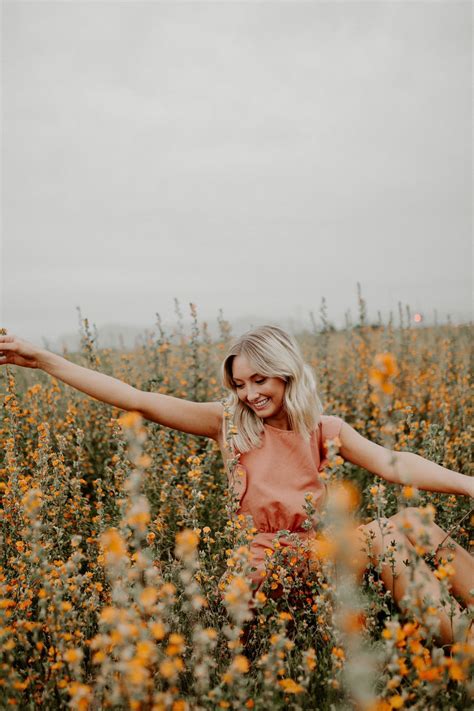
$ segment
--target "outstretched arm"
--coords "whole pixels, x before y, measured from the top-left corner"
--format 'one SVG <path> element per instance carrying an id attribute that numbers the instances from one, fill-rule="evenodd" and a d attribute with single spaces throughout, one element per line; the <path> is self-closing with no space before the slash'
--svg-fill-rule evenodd
<path id="1" fill-rule="evenodd" d="M 411 485 L 419 489 L 474 497 L 474 477 L 467 476 L 454 471 L 450 470 L 410 452 L 395 452 L 369 441 L 358 433 L 348 423 L 343 423 L 340 434 L 341 446 L 340 452 L 344 459 L 364 468 L 392 483 Z"/>
<path id="2" fill-rule="evenodd" d="M 123 410 L 131 410 L 139 412 L 145 418 L 163 425 L 191 434 L 219 439 L 223 411 L 220 402 L 198 403 L 157 393 L 144 392 L 111 376 L 77 365 L 60 356 L 21 340 L 13 336 L 0 336 L 0 365 L 10 364 L 25 367 L 38 368 L 89 396 Z"/>

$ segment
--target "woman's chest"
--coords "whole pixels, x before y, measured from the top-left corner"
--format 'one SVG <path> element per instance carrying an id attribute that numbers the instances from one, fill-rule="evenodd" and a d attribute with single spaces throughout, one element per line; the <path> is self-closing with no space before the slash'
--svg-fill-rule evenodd
<path id="1" fill-rule="evenodd" d="M 245 468 L 247 474 L 248 486 L 266 489 L 268 485 L 286 489 L 299 489 L 309 487 L 319 479 L 318 472 L 320 461 L 320 456 L 317 442 L 313 439 L 306 443 L 302 438 L 283 436 L 270 436 L 266 435 L 262 447 L 240 455 L 239 464 Z"/>

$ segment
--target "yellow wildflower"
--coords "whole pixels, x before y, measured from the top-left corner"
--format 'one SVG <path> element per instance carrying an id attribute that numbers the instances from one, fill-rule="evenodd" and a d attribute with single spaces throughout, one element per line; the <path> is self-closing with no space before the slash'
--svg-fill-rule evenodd
<path id="1" fill-rule="evenodd" d="M 154 587 L 149 586 L 144 588 L 140 594 L 139 599 L 140 603 L 146 608 L 150 607 L 154 605 L 158 597 L 158 590 Z"/>
<path id="2" fill-rule="evenodd" d="M 63 659 L 68 663 L 74 664 L 82 661 L 83 655 L 82 649 L 77 648 L 72 649 L 68 649 L 63 655 Z"/>
<path id="3" fill-rule="evenodd" d="M 246 673 L 250 670 L 248 658 L 243 655 L 237 655 L 234 659 L 232 663 L 232 669 L 240 673 Z"/>
<path id="4" fill-rule="evenodd" d="M 127 550 L 125 543 L 119 531 L 115 528 L 110 528 L 101 535 L 101 545 L 104 552 L 106 564 L 115 564 L 126 556 Z"/>
<path id="5" fill-rule="evenodd" d="M 194 531 L 190 529 L 184 529 L 184 530 L 176 534 L 176 544 L 175 551 L 178 558 L 187 559 L 193 556 L 197 548 L 199 541 L 199 535 Z"/>
<path id="6" fill-rule="evenodd" d="M 293 680 L 288 678 L 278 680 L 278 683 L 285 692 L 286 693 L 294 694 L 298 694 L 304 692 L 304 688 Z"/>

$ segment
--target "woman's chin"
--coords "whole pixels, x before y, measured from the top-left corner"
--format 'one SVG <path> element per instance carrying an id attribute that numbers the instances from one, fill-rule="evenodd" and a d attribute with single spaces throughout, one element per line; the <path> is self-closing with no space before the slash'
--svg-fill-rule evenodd
<path id="1" fill-rule="evenodd" d="M 253 410 L 257 416 L 263 419 L 270 417 L 274 414 L 271 407 L 266 407 L 268 408 L 264 408 L 261 410 L 255 409 Z"/>

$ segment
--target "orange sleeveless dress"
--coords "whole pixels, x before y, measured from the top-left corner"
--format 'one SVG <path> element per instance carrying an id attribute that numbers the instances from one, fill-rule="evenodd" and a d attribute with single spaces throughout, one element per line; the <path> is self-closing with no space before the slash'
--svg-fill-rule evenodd
<path id="1" fill-rule="evenodd" d="M 252 517 L 257 532 L 250 545 L 251 564 L 256 570 L 250 575 L 256 591 L 265 581 L 265 549 L 275 550 L 274 538 L 278 531 L 285 530 L 298 533 L 303 540 L 314 534 L 305 530 L 303 524 L 306 518 L 305 509 L 305 493 L 313 493 L 313 504 L 316 509 L 322 507 L 326 492 L 325 483 L 318 474 L 327 463 L 325 442 L 339 435 L 343 420 L 333 416 L 322 416 L 320 424 L 313 432 L 307 443 L 300 433 L 278 429 L 265 424 L 261 447 L 241 454 L 233 475 L 231 484 L 240 504 L 237 513 Z M 280 537 L 279 542 L 282 547 L 292 545 L 287 537 Z"/>

